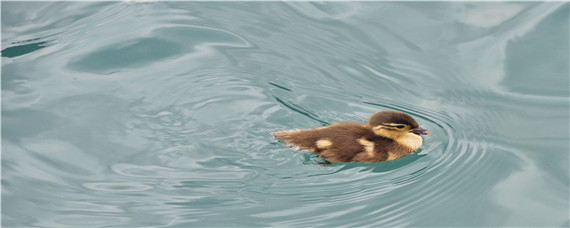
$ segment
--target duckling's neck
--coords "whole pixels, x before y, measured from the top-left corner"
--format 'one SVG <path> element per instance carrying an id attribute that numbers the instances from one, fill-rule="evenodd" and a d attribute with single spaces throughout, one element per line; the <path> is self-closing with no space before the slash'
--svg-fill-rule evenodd
<path id="1" fill-rule="evenodd" d="M 409 148 L 411 152 L 418 150 L 422 145 L 423 143 L 423 138 L 419 135 L 412 133 L 407 133 L 402 136 L 395 138 L 394 140 L 400 144 Z"/>
<path id="2" fill-rule="evenodd" d="M 423 138 L 419 135 L 413 133 L 407 132 L 397 132 L 393 130 L 390 130 L 381 128 L 377 128 L 373 130 L 375 134 L 381 136 L 392 139 L 393 140 L 400 145 L 408 149 L 410 153 L 414 151 L 415 151 L 421 147 L 423 142 Z"/>

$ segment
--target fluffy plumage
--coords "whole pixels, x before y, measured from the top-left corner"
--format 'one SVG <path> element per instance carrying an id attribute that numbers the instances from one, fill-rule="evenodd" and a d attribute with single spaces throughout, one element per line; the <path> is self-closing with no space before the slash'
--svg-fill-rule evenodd
<path id="1" fill-rule="evenodd" d="M 341 162 L 365 162 L 370 163 L 396 159 L 409 154 L 420 148 L 423 142 L 422 138 L 419 134 L 430 134 L 427 130 L 420 128 L 415 120 L 410 116 L 404 113 L 392 111 L 383 111 L 372 115 L 368 123 L 364 124 L 355 122 L 344 122 L 336 123 L 326 126 L 313 129 L 285 131 L 281 131 L 270 133 L 274 136 L 285 141 L 291 147 L 298 149 L 311 151 L 318 154 L 320 158 L 332 163 Z"/>

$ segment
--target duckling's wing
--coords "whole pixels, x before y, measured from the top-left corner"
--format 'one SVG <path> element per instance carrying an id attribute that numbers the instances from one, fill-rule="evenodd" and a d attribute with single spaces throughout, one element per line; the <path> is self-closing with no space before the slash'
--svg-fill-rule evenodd
<path id="1" fill-rule="evenodd" d="M 361 123 L 347 122 L 338 123 L 327 126 L 314 129 L 286 131 L 281 131 L 272 133 L 274 136 L 287 142 L 289 146 L 298 149 L 303 149 L 312 151 L 318 153 L 325 150 L 332 150 L 341 152 L 342 151 L 349 151 L 348 154 L 357 153 L 360 148 L 360 145 L 354 145 L 354 141 L 362 137 L 368 137 L 373 134 L 371 130 Z"/>

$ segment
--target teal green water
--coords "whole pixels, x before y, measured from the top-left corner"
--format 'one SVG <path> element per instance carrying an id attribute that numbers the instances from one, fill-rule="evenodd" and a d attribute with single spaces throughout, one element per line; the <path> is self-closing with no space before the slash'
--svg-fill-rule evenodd
<path id="1" fill-rule="evenodd" d="M 402 226 L 430 227 L 449 226 L 503 227 L 536 226 L 569 227 L 569 4 L 565 2 L 508 2 L 504 3 L 410 2 L 257 2 L 145 2 L 2 2 L 2 227 L 188 227 L 192 226 L 361 227 Z M 267 133 L 278 130 L 315 127 L 338 121 L 363 121 L 379 110 L 398 110 L 408 113 L 433 134 L 424 137 L 424 146 L 418 152 L 394 161 L 371 164 L 348 163 L 320 166 L 315 156 L 283 146 Z"/>

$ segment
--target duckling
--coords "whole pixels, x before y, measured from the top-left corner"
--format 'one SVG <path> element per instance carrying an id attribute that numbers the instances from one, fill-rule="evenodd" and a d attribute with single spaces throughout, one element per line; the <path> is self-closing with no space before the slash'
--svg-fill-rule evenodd
<path id="1" fill-rule="evenodd" d="M 371 116 L 367 124 L 355 122 L 341 122 L 322 127 L 311 129 L 283 131 L 279 131 L 271 133 L 274 137 L 284 140 L 290 146 L 298 150 L 307 150 L 316 153 L 322 159 L 328 163 L 347 162 L 359 162 L 370 163 L 393 160 L 412 153 L 420 148 L 423 142 L 421 134 L 430 135 L 429 131 L 418 126 L 417 122 L 409 115 L 401 112 L 391 111 L 380 111 Z"/>

